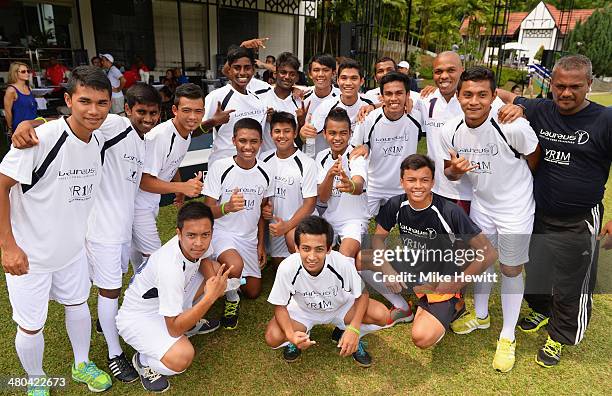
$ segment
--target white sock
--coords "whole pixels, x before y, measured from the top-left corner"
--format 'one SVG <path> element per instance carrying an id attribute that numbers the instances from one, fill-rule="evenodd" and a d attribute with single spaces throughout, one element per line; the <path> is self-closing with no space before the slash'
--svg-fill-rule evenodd
<path id="1" fill-rule="evenodd" d="M 136 271 L 143 261 L 143 255 L 139 252 L 136 250 L 132 248 L 131 250 L 130 248 L 130 261 L 135 275 Z"/>
<path id="2" fill-rule="evenodd" d="M 409 306 L 406 300 L 399 294 L 393 293 L 387 288 L 383 282 L 376 281 L 374 277 L 375 272 L 370 270 L 361 270 L 363 271 L 358 271 L 360 275 L 365 282 L 371 286 L 386 299 L 395 307 L 401 309 L 405 311 L 408 310 Z"/>
<path id="3" fill-rule="evenodd" d="M 228 301 L 233 302 L 239 302 L 240 300 L 239 293 L 238 295 L 238 290 L 230 290 L 232 291 L 228 291 L 225 293 L 225 297 Z"/>
<path id="4" fill-rule="evenodd" d="M 35 334 L 29 334 L 25 332 L 18 327 L 15 339 L 15 347 L 22 366 L 30 378 L 31 377 L 44 376 L 43 365 L 44 339 L 42 330 Z"/>
<path id="5" fill-rule="evenodd" d="M 383 329 L 381 326 L 373 324 L 362 324 L 360 327 L 360 337 L 362 337 L 372 332 L 374 332 Z"/>
<path id="6" fill-rule="evenodd" d="M 159 360 L 147 355 L 143 354 L 139 354 L 140 359 L 139 360 L 142 365 L 147 366 L 151 368 L 157 372 L 165 376 L 171 376 L 176 375 L 182 372 L 177 372 L 170 369 L 166 366 Z"/>
<path id="7" fill-rule="evenodd" d="M 108 348 L 108 357 L 111 358 L 122 354 L 122 349 L 120 345 L 119 337 L 115 319 L 118 312 L 118 299 L 113 299 L 107 298 L 101 295 L 98 295 L 98 303 L 97 307 L 98 317 Z"/>
<path id="8" fill-rule="evenodd" d="M 474 286 L 474 302 L 476 317 L 481 319 L 485 319 L 488 315 L 488 306 L 489 298 L 493 284 L 492 282 L 477 282 Z M 495 270 L 491 265 L 485 272 L 493 274 Z"/>
<path id="9" fill-rule="evenodd" d="M 66 328 L 73 350 L 75 367 L 82 362 L 89 363 L 88 353 L 89 353 L 91 338 L 91 316 L 87 303 L 74 306 L 65 306 L 65 322 Z"/>
<path id="10" fill-rule="evenodd" d="M 502 274 L 501 297 L 503 316 L 503 326 L 500 335 L 500 337 L 506 338 L 512 341 L 515 339 L 515 328 L 517 324 L 520 312 L 524 289 L 524 283 L 522 273 L 515 277 L 508 277 Z"/>

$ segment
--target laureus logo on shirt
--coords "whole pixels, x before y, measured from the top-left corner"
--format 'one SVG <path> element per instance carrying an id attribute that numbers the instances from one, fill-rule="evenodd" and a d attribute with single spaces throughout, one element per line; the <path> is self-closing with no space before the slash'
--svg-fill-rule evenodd
<path id="1" fill-rule="evenodd" d="M 426 228 L 425 230 L 421 230 L 415 229 L 409 226 L 404 224 L 400 224 L 399 226 L 401 235 L 402 234 L 408 234 L 416 236 L 421 238 L 434 239 L 437 237 L 437 233 L 435 229 L 431 228 Z"/>
<path id="2" fill-rule="evenodd" d="M 245 194 L 246 194 L 259 195 L 257 196 L 263 195 L 265 191 L 265 187 L 262 185 L 254 185 L 256 186 L 246 187 L 238 187 L 238 192 Z M 235 188 L 225 188 L 225 193 L 230 195 L 234 192 Z"/>
<path id="3" fill-rule="evenodd" d="M 135 163 L 138 167 L 142 167 L 143 165 L 143 161 L 137 157 L 136 156 L 125 153 L 124 152 L 123 160 L 133 163 Z"/>
<path id="4" fill-rule="evenodd" d="M 237 112 L 234 113 L 234 117 L 236 120 L 247 117 L 251 117 L 261 115 L 262 115 L 267 111 L 264 109 L 254 109 L 252 110 L 244 111 L 239 113 Z"/>
<path id="5" fill-rule="evenodd" d="M 284 176 L 276 175 L 275 177 L 275 181 L 281 183 L 288 185 L 293 185 L 295 182 L 295 178 L 292 176 Z"/>
<path id="6" fill-rule="evenodd" d="M 97 168 L 91 167 L 93 168 L 86 168 L 64 169 L 65 170 L 60 169 L 58 172 L 58 178 L 63 179 L 74 178 L 78 178 L 89 177 L 97 175 Z"/>
<path id="7" fill-rule="evenodd" d="M 576 144 L 581 145 L 586 143 L 590 140 L 590 136 L 588 132 L 583 130 L 577 130 L 573 132 L 553 132 L 542 129 L 539 132 L 540 137 L 550 141 L 571 144 Z"/>
<path id="8" fill-rule="evenodd" d="M 494 156 L 498 154 L 499 150 L 497 144 L 493 143 L 489 143 L 483 147 L 473 147 L 461 148 L 458 150 L 458 154 L 461 155 L 471 154 L 476 155 L 485 155 Z"/>
<path id="9" fill-rule="evenodd" d="M 444 126 L 446 122 L 442 121 L 429 120 L 425 122 L 425 125 L 428 126 L 436 128 L 440 128 Z"/>

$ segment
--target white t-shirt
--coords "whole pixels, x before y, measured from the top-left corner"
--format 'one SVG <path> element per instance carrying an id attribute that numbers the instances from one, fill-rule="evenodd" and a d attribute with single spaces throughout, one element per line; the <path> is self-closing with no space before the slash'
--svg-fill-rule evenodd
<path id="1" fill-rule="evenodd" d="M 102 177 L 98 194 L 88 221 L 87 239 L 99 243 L 125 243 L 131 241 L 135 198 L 138 191 L 143 169 L 145 152 L 145 142 L 131 124 L 128 118 L 113 114 L 109 114 L 99 129 L 106 141 L 102 149 Z"/>
<path id="2" fill-rule="evenodd" d="M 336 224 L 345 222 L 349 220 L 367 220 L 369 212 L 367 208 L 367 197 L 365 192 L 359 195 L 355 195 L 340 192 L 335 186 L 341 181 L 339 176 L 335 176 L 332 186 L 331 196 L 327 202 L 328 208 L 322 216 L 331 223 Z M 349 157 L 352 150 L 350 145 L 341 157 L 342 159 L 342 166 L 349 179 L 355 176 L 361 176 L 364 180 L 364 191 L 368 183 L 368 167 L 367 160 L 362 156 L 349 161 Z M 331 149 L 327 148 L 317 155 L 316 162 L 318 169 L 318 178 L 317 183 L 320 185 L 325 178 L 329 170 L 336 161 L 332 156 Z"/>
<path id="3" fill-rule="evenodd" d="M 520 118 L 510 124 L 499 124 L 496 112 L 489 115 L 489 119 L 477 128 L 468 128 L 461 116 L 448 121 L 443 131 L 443 147 L 447 153 L 444 159 L 449 160 L 448 148 L 453 148 L 460 156 L 464 156 L 473 165 L 480 165 L 476 168 L 461 177 L 468 179 L 473 188 L 472 208 L 501 220 L 513 221 L 532 215 L 535 210 L 535 202 L 533 196 L 533 177 L 523 156 L 534 152 L 538 143 L 537 137 L 527 120 Z M 512 151 L 511 146 L 516 152 Z"/>
<path id="4" fill-rule="evenodd" d="M 255 95 L 259 95 L 264 93 L 272 89 L 273 89 L 271 85 L 264 81 L 253 77 L 249 82 L 247 85 L 247 90 L 255 94 Z M 228 83 L 229 86 L 232 83 Z"/>
<path id="5" fill-rule="evenodd" d="M 301 150 L 296 150 L 296 152 L 288 158 L 282 159 L 277 156 L 275 151 L 266 152 L 262 157 L 264 162 L 268 165 L 273 177 L 273 214 L 281 218 L 286 221 L 292 218 L 295 213 L 303 204 L 303 199 L 317 196 L 317 168 L 313 159 L 307 156 Z"/>
<path id="6" fill-rule="evenodd" d="M 143 172 L 164 181 L 169 182 L 173 179 L 180 166 L 186 154 L 191 141 L 191 133 L 186 139 L 181 136 L 175 126 L 172 119 L 159 124 L 145 135 L 145 152 Z M 140 209 L 156 209 L 160 201 L 161 195 L 144 191 L 139 188 L 136 199 L 135 208 Z"/>
<path id="7" fill-rule="evenodd" d="M 351 130 L 354 131 L 356 126 L 357 118 L 360 109 L 364 106 L 372 103 L 368 100 L 364 100 L 360 95 L 354 105 L 348 106 L 343 103 L 340 96 L 328 98 L 318 106 L 311 119 L 311 124 L 317 129 L 318 133 L 315 143 L 316 152 L 317 154 L 329 147 L 329 146 L 324 136 L 323 131 L 325 124 L 325 120 L 332 109 L 338 107 L 345 109 L 351 121 Z"/>
<path id="8" fill-rule="evenodd" d="M 281 262 L 278 268 L 273 286 L 267 301 L 273 305 L 284 306 L 292 304 L 303 311 L 315 314 L 320 313 L 328 314 L 342 308 L 345 304 L 352 303 L 362 295 L 363 283 L 355 267 L 353 259 L 347 257 L 336 251 L 331 251 L 326 255 L 324 267 L 317 276 L 312 276 L 302 265 L 300 254 L 295 252 Z"/>
<path id="9" fill-rule="evenodd" d="M 243 118 L 252 118 L 260 122 L 263 131 L 265 126 L 266 114 L 267 109 L 259 97 L 251 92 L 247 88 L 247 94 L 241 94 L 229 84 L 213 91 L 205 97 L 205 109 L 204 120 L 210 119 L 216 111 L 220 102 L 223 110 L 236 110 L 230 114 L 230 118 L 228 123 L 215 127 L 213 131 L 213 142 L 212 151 L 208 160 L 208 164 L 209 168 L 215 161 L 236 155 L 236 149 L 232 142 L 234 123 Z"/>
<path id="10" fill-rule="evenodd" d="M 444 159 L 447 154 L 442 147 L 442 130 L 446 122 L 455 117 L 464 115 L 459 102 L 455 94 L 448 103 L 437 88 L 433 94 L 425 98 L 421 98 L 413 99 L 416 107 L 418 105 L 423 120 L 422 124 L 426 132 L 428 156 L 435 162 L 435 181 L 432 191 L 444 197 L 454 199 L 464 200 L 468 201 L 472 199 L 472 188 L 466 178 L 462 178 L 457 181 L 449 181 L 444 174 Z M 492 104 L 492 108 L 491 113 L 496 113 L 504 103 L 497 97 Z"/>
<path id="11" fill-rule="evenodd" d="M 237 187 L 245 198 L 245 207 L 242 211 L 228 213 L 215 221 L 215 229 L 220 229 L 246 239 L 257 239 L 258 224 L 261 212 L 261 204 L 264 198 L 269 197 L 273 195 L 272 173 L 266 164 L 258 159 L 255 166 L 250 169 L 244 169 L 237 165 L 233 157 L 227 157 L 215 162 L 209 170 L 203 189 L 202 194 L 213 198 L 220 204 L 229 201 L 233 192 Z"/>
<path id="12" fill-rule="evenodd" d="M 266 108 L 272 108 L 276 111 L 284 111 L 294 115 L 297 124 L 296 110 L 302 106 L 302 103 L 301 99 L 295 99 L 291 93 L 286 99 L 282 99 L 277 96 L 273 89 L 271 89 L 259 96 Z M 270 134 L 271 128 L 270 123 L 266 121 L 263 133 L 263 143 L 260 149 L 260 154 L 275 149 L 275 145 Z"/>
<path id="13" fill-rule="evenodd" d="M 362 141 L 353 142 L 354 145 L 366 144 L 369 149 L 368 184 L 368 195 L 384 198 L 389 198 L 395 195 L 402 194 L 404 191 L 400 183 L 400 164 L 407 156 L 416 153 L 419 137 L 422 132 L 420 123 L 409 113 L 394 121 L 386 117 L 382 107 L 370 112 L 362 124 L 358 124 L 356 133 L 363 137 Z"/>
<path id="14" fill-rule="evenodd" d="M 462 178 L 457 181 L 449 181 L 444 174 L 444 162 L 445 154 L 442 147 L 442 131 L 445 124 L 448 120 L 458 116 L 463 116 L 463 112 L 456 96 L 454 96 L 447 102 L 438 89 L 433 94 L 425 98 L 420 98 L 415 104 L 419 106 L 424 121 L 423 125 L 426 132 L 427 146 L 427 154 L 435 163 L 434 185 L 432 191 L 444 197 L 453 199 L 468 200 L 472 200 L 472 188 L 467 178 Z"/>
<path id="15" fill-rule="evenodd" d="M 18 182 L 11 189 L 9 194 L 10 204 L 11 228 L 17 244 L 28 257 L 30 273 L 47 273 L 57 271 L 69 265 L 84 252 L 87 220 L 94 203 L 94 198 L 99 192 L 100 177 L 102 172 L 100 154 L 104 138 L 95 130 L 88 144 L 76 137 L 63 117 L 44 124 L 36 128 L 39 144 L 31 148 L 21 150 L 12 148 L 3 159 L 0 165 L 0 173 Z"/>
<path id="16" fill-rule="evenodd" d="M 120 85 L 120 78 L 124 76 L 123 75 L 117 67 L 113 65 L 107 72 L 107 76 L 111 83 L 112 88 L 118 88 Z M 117 92 L 112 92 L 112 98 L 119 98 L 123 97 L 123 93 L 121 91 Z"/>
<path id="17" fill-rule="evenodd" d="M 382 102 L 381 97 L 380 89 L 381 88 L 378 87 L 371 89 L 362 94 L 363 97 L 371 101 L 372 103 L 376 104 L 380 102 Z"/>
<path id="18" fill-rule="evenodd" d="M 304 106 L 308 108 L 308 114 L 312 115 L 316 110 L 322 102 L 330 98 L 339 98 L 340 94 L 339 88 L 333 86 L 330 92 L 327 96 L 323 97 L 318 97 L 315 92 L 315 88 L 313 87 L 307 92 L 305 93 L 303 98 Z"/>
<path id="19" fill-rule="evenodd" d="M 185 289 L 194 275 L 199 270 L 201 259 L 210 257 L 213 253 L 211 244 L 202 258 L 194 262 L 186 258 L 180 248 L 178 236 L 175 236 L 153 253 L 145 264 L 138 269 L 137 273 L 133 276 L 125 293 L 121 309 L 123 315 L 132 319 L 154 315 L 160 315 L 168 317 L 175 317 L 181 314 L 183 310 Z"/>

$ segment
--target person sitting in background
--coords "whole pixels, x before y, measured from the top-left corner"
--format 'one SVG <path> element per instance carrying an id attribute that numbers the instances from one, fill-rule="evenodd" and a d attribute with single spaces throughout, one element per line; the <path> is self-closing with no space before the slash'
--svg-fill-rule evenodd
<path id="1" fill-rule="evenodd" d="M 169 88 L 172 94 L 173 94 L 178 84 L 176 78 L 175 78 L 173 69 L 167 69 L 164 76 L 161 81 L 165 86 Z"/>
<path id="2" fill-rule="evenodd" d="M 58 61 L 56 57 L 50 57 L 48 65 L 45 71 L 46 78 L 50 83 L 50 85 L 55 86 L 54 92 L 62 91 L 60 85 L 65 79 L 65 73 L 69 71 L 67 67 Z"/>
<path id="3" fill-rule="evenodd" d="M 168 86 L 163 86 L 159 91 L 162 98 L 161 113 L 160 122 L 166 121 L 174 117 L 172 110 L 173 102 L 173 93 Z"/>
<path id="4" fill-rule="evenodd" d="M 95 56 L 91 58 L 91 65 L 102 68 L 101 59 L 99 56 Z"/>
<path id="5" fill-rule="evenodd" d="M 12 62 L 9 68 L 8 77 L 8 84 L 4 98 L 4 104 L 5 116 L 10 135 L 20 122 L 26 120 L 31 120 L 37 118 L 37 103 L 29 87 L 29 78 L 32 72 L 27 64 L 19 62 Z"/>
<path id="6" fill-rule="evenodd" d="M 180 68 L 176 67 L 178 68 L 174 68 L 173 73 L 173 74 L 178 86 L 179 85 L 184 84 L 189 82 L 189 81 L 188 77 L 183 74 Z"/>

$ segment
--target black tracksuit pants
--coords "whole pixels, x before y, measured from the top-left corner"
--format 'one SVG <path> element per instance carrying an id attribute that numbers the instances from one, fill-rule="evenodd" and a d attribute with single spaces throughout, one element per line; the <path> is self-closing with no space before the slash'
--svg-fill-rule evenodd
<path id="1" fill-rule="evenodd" d="M 549 317 L 548 332 L 552 339 L 563 344 L 578 344 L 582 339 L 591 316 L 592 304 L 592 295 L 596 281 L 599 244 L 596 239 L 600 231 L 603 213 L 603 205 L 599 204 L 586 213 L 564 217 L 547 215 L 540 212 L 536 212 L 532 237 L 530 245 L 530 262 L 525 266 L 526 274 L 525 300 L 534 311 Z"/>

